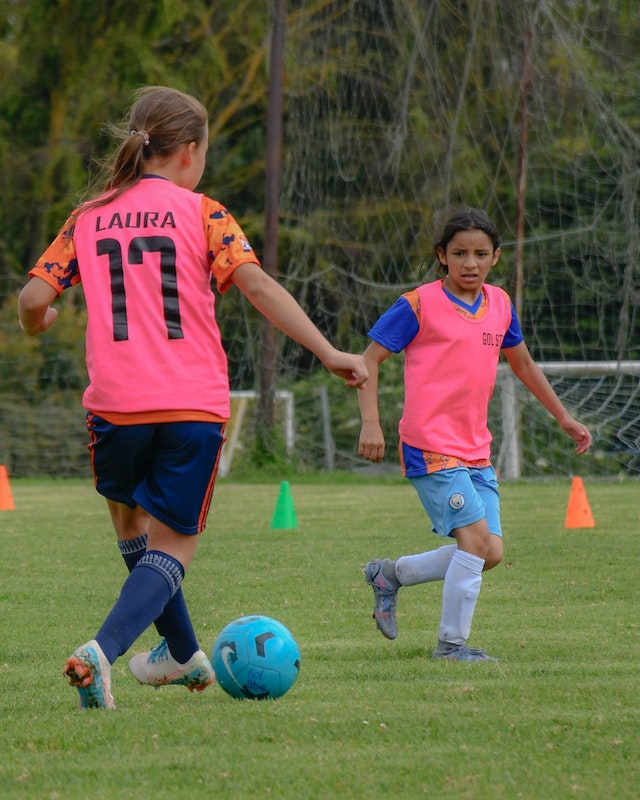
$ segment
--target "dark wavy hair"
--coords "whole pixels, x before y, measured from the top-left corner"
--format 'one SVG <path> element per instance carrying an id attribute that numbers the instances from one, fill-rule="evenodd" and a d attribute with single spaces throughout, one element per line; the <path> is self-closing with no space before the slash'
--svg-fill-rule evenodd
<path id="1" fill-rule="evenodd" d="M 450 209 L 439 216 L 444 218 L 440 224 L 434 247 L 436 258 L 439 249 L 446 251 L 447 246 L 453 237 L 460 231 L 480 230 L 487 234 L 492 243 L 495 252 L 500 246 L 501 240 L 497 228 L 485 211 L 471 207 L 459 207 Z M 442 271 L 446 274 L 446 267 L 437 259 Z"/>

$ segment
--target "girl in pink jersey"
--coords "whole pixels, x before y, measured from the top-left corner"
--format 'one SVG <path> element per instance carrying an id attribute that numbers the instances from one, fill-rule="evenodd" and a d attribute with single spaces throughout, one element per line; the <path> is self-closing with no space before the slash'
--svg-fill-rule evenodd
<path id="1" fill-rule="evenodd" d="M 71 685 L 78 689 L 81 707 L 112 708 L 111 666 L 153 622 L 163 639 L 155 649 L 132 657 L 129 668 L 138 682 L 151 685 L 178 684 L 200 692 L 215 679 L 211 664 L 198 645 L 180 585 L 192 559 L 209 510 L 229 408 L 229 387 L 227 362 L 215 316 L 215 297 L 211 289 L 212 275 L 222 293 L 234 285 L 278 328 L 314 353 L 328 369 L 356 388 L 368 378 L 363 356 L 338 351 L 321 334 L 293 297 L 263 270 L 239 225 L 222 204 L 194 191 L 203 174 L 208 143 L 207 110 L 191 96 L 160 86 L 140 90 L 108 172 L 104 194 L 76 209 L 30 273 L 30 280 L 19 296 L 20 324 L 29 336 L 45 332 L 56 320 L 55 300 L 69 287 L 82 282 L 87 308 L 86 352 L 89 384 L 83 396 L 87 414 L 91 460 L 97 491 L 105 496 L 123 558 L 130 572 L 119 598 L 94 638 L 71 654 L 64 671 Z"/>
<path id="2" fill-rule="evenodd" d="M 379 419 L 378 396 L 379 365 L 393 353 L 405 351 L 404 408 L 399 427 L 402 470 L 415 488 L 438 536 L 455 538 L 456 543 L 422 553 L 400 556 L 396 561 L 380 558 L 370 561 L 362 570 L 375 595 L 374 618 L 381 633 L 390 640 L 397 637 L 396 608 L 399 587 L 443 580 L 442 610 L 434 658 L 462 661 L 495 661 L 484 650 L 467 646 L 483 572 L 497 565 L 503 557 L 498 485 L 490 459 L 491 435 L 487 426 L 488 407 L 496 379 L 499 355 L 502 351 L 514 373 L 553 416 L 565 432 L 577 442 L 576 452 L 583 454 L 590 448 L 591 436 L 587 428 L 571 416 L 531 357 L 523 339 L 514 307 L 504 291 L 484 282 L 500 256 L 500 240 L 495 226 L 483 211 L 468 208 L 452 211 L 434 248 L 445 277 L 403 295 L 374 325 L 369 334 L 373 340 L 364 353 L 370 378 L 359 395 L 362 423 L 358 454 L 376 463 L 384 458 L 385 442 Z"/>

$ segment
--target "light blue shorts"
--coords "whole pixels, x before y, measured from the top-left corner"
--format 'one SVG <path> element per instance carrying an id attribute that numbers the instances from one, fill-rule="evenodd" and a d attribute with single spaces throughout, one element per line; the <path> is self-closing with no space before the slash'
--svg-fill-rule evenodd
<path id="1" fill-rule="evenodd" d="M 486 519 L 490 533 L 501 536 L 500 505 L 497 477 L 493 466 L 480 469 L 458 467 L 420 476 L 408 478 L 416 490 L 423 506 L 431 520 L 434 532 L 442 537 L 451 536 L 453 530 L 476 522 L 483 518 Z"/>

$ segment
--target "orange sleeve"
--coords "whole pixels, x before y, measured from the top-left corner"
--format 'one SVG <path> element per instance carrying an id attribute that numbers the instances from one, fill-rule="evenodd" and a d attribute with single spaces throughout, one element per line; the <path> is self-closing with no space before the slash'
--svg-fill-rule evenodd
<path id="1" fill-rule="evenodd" d="M 212 272 L 216 280 L 218 290 L 223 293 L 231 286 L 231 274 L 240 265 L 246 263 L 260 263 L 247 238 L 239 225 L 228 210 L 217 201 L 203 196 L 202 210 Z"/>
<path id="2" fill-rule="evenodd" d="M 73 238 L 73 215 L 66 222 L 56 237 L 43 253 L 29 273 L 29 277 L 39 277 L 50 285 L 60 295 L 68 288 L 80 282 L 80 276 Z"/>

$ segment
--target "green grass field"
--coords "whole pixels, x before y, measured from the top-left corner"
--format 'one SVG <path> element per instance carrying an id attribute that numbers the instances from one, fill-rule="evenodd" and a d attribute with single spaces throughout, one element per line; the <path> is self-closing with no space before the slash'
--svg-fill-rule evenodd
<path id="1" fill-rule="evenodd" d="M 198 696 L 181 687 L 150 688 L 138 685 L 128 672 L 126 656 L 113 665 L 115 712 L 79 711 L 76 692 L 65 684 L 61 670 L 72 649 L 93 636 L 116 597 L 125 575 L 104 504 L 89 482 L 12 481 L 16 511 L 0 511 L 2 574 L 0 585 L 0 797 L 5 798 L 270 798 L 321 800 L 336 798 L 495 798 L 619 800 L 640 798 L 640 649 L 639 584 L 640 528 L 637 483 L 585 484 L 597 528 L 571 531 L 563 527 L 571 482 L 506 484 L 501 488 L 506 561 L 485 576 L 470 642 L 501 658 L 497 664 L 455 664 L 431 660 L 439 618 L 441 583 L 403 589 L 398 605 L 399 638 L 393 642 L 382 639 L 371 618 L 373 595 L 360 570 L 371 557 L 426 550 L 438 544 L 411 486 L 399 480 L 289 481 L 299 525 L 296 530 L 270 531 L 279 483 L 252 485 L 219 481 L 207 529 L 184 586 L 202 648 L 209 652 L 220 628 L 237 616 L 257 612 L 281 619 L 297 637 L 302 656 L 301 676 L 285 698 L 265 702 L 233 700 L 214 685 Z M 150 630 L 134 646 L 132 654 L 156 642 Z"/>

